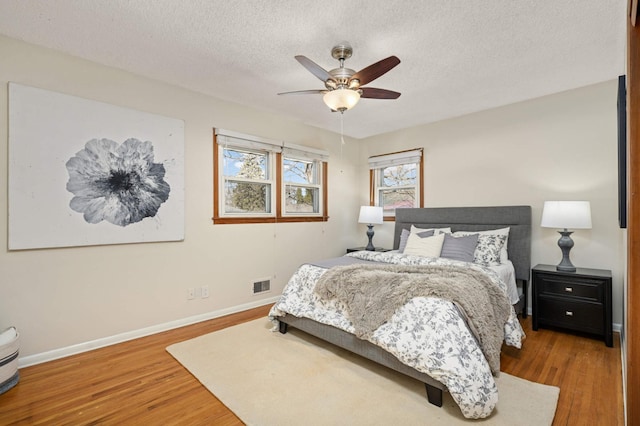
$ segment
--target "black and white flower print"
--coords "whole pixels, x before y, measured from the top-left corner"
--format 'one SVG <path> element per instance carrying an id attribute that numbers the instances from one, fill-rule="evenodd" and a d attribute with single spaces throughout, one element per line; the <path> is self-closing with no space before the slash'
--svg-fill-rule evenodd
<path id="1" fill-rule="evenodd" d="M 154 217 L 164 202 L 169 198 L 170 186 L 164 179 L 165 169 L 163 164 L 154 162 L 154 152 L 152 143 L 148 141 L 144 142 L 134 138 L 127 139 L 121 144 L 105 138 L 89 140 L 82 149 L 66 162 L 69 178 L 66 187 L 74 196 L 70 202 L 71 209 L 82 214 L 86 223 L 95 224 L 105 221 L 123 227 L 139 222 L 148 217 Z"/>

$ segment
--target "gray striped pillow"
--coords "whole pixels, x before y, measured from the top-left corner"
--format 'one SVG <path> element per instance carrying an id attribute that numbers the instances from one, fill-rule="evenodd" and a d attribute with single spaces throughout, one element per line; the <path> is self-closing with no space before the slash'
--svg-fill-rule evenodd
<path id="1" fill-rule="evenodd" d="M 468 235 L 468 236 L 455 237 L 449 234 L 445 234 L 445 237 L 440 257 L 467 262 L 473 262 L 474 258 L 474 254 L 478 241 L 479 235 L 477 234 Z"/>

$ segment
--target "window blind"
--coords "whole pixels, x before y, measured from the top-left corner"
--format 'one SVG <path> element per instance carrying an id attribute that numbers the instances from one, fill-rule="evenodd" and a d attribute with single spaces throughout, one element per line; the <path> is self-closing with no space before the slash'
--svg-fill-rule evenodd
<path id="1" fill-rule="evenodd" d="M 293 157 L 299 159 L 309 160 L 314 161 L 328 161 L 329 156 L 328 152 L 321 150 L 307 147 L 285 142 L 283 146 L 283 155 L 289 157 Z"/>
<path id="2" fill-rule="evenodd" d="M 248 135 L 237 132 L 221 129 L 216 129 L 215 132 L 218 138 L 218 144 L 224 146 L 229 145 L 233 147 L 257 150 L 263 150 L 271 152 L 282 152 L 282 142 L 274 140 L 263 138 L 256 136 Z"/>
<path id="3" fill-rule="evenodd" d="M 275 140 L 260 137 L 222 129 L 214 129 L 217 136 L 219 145 L 228 145 L 239 148 L 258 150 L 264 150 L 272 152 L 281 152 L 286 156 L 308 160 L 328 161 L 329 155 L 327 151 Z"/>
<path id="4" fill-rule="evenodd" d="M 402 152 L 369 157 L 368 161 L 369 165 L 369 169 L 376 169 L 383 168 L 395 165 L 413 163 L 417 163 L 421 160 L 423 149 L 416 149 Z"/>

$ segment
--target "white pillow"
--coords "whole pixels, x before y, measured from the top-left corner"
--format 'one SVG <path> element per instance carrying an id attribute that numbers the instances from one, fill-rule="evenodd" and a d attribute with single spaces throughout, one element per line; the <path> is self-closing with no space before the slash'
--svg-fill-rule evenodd
<path id="1" fill-rule="evenodd" d="M 422 238 L 415 233 L 409 235 L 406 246 L 403 253 L 409 255 L 413 255 L 425 257 L 439 257 L 442 249 L 445 234 L 443 233 L 430 237 Z"/>
<path id="2" fill-rule="evenodd" d="M 457 231 L 452 234 L 455 236 L 463 236 L 475 234 L 482 235 L 503 235 L 506 237 L 503 245 L 500 252 L 500 263 L 505 263 L 508 259 L 508 239 L 510 227 L 498 229 L 493 230 L 481 231 Z"/>
<path id="3" fill-rule="evenodd" d="M 399 253 L 403 253 L 406 246 L 407 240 L 410 234 L 410 231 L 406 229 L 402 229 L 398 249 Z M 434 231 L 432 230 L 428 230 L 430 231 L 425 231 L 416 233 L 416 235 L 418 235 L 422 237 L 422 238 L 429 237 L 434 235 Z"/>
<path id="4" fill-rule="evenodd" d="M 410 232 L 412 233 L 416 233 L 433 230 L 434 231 L 434 235 L 445 233 L 450 233 L 452 232 L 450 227 L 444 228 L 418 228 L 411 224 L 411 228 Z"/>

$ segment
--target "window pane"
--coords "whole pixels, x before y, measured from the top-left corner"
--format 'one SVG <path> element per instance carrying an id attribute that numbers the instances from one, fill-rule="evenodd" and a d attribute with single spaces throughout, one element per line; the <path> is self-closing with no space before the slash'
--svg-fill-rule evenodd
<path id="1" fill-rule="evenodd" d="M 241 182 L 225 181 L 225 213 L 269 213 L 271 209 L 269 195 L 271 190 L 269 184 L 264 184 Z"/>
<path id="2" fill-rule="evenodd" d="M 285 190 L 285 213 L 318 213 L 319 211 L 318 205 L 319 193 L 319 189 L 290 185 L 286 185 Z"/>
<path id="3" fill-rule="evenodd" d="M 390 187 L 395 186 L 404 186 L 415 185 L 417 177 L 417 168 L 415 163 L 410 164 L 405 164 L 387 167 L 382 170 L 380 186 Z"/>
<path id="4" fill-rule="evenodd" d="M 379 191 L 379 205 L 383 207 L 383 212 L 386 214 L 392 214 L 396 208 L 410 208 L 415 206 L 415 189 L 412 188 L 408 189 L 383 189 Z"/>
<path id="5" fill-rule="evenodd" d="M 224 175 L 227 177 L 241 177 L 253 179 L 267 179 L 267 153 L 257 153 L 231 149 L 224 149 Z"/>
<path id="6" fill-rule="evenodd" d="M 284 158 L 283 161 L 283 168 L 284 180 L 285 182 L 307 184 L 316 184 L 316 171 L 315 162 Z"/>

